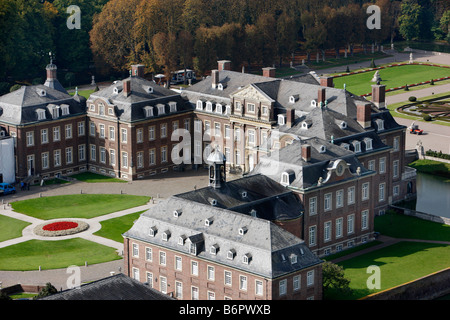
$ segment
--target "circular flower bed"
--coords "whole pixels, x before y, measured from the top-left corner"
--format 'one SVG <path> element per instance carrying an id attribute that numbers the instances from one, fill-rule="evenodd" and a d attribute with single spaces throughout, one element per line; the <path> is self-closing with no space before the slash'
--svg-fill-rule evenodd
<path id="1" fill-rule="evenodd" d="M 75 234 L 86 230 L 90 227 L 88 224 L 82 221 L 68 221 L 59 221 L 51 223 L 47 223 L 39 225 L 33 230 L 36 235 L 53 237 L 54 236 L 62 236 Z"/>

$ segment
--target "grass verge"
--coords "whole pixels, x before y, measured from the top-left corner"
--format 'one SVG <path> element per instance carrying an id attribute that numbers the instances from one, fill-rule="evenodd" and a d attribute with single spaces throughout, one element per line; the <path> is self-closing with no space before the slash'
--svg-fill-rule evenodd
<path id="1" fill-rule="evenodd" d="M 133 226 L 135 220 L 137 220 L 141 214 L 146 211 L 141 211 L 127 215 L 107 220 L 101 222 L 101 226 L 102 226 L 100 230 L 94 233 L 95 235 L 103 237 L 119 242 L 123 242 L 122 234 L 128 230 Z"/>
<path id="2" fill-rule="evenodd" d="M 40 265 L 42 270 L 49 269 L 66 268 L 72 265 L 84 266 L 86 261 L 89 265 L 121 259 L 117 254 L 115 249 L 110 247 L 105 246 L 80 238 L 75 238 L 66 240 L 54 241 L 31 240 L 0 249 L 0 270 L 8 270 L 23 271 L 38 270 Z"/>
<path id="3" fill-rule="evenodd" d="M 115 182 L 122 183 L 126 183 L 126 181 L 120 179 L 102 175 L 89 172 L 83 172 L 85 173 L 81 173 L 73 175 L 71 177 L 83 182 L 92 183 Z"/>
<path id="4" fill-rule="evenodd" d="M 407 165 L 414 168 L 419 172 L 430 174 L 443 177 L 447 179 L 450 179 L 450 164 L 448 163 L 441 162 L 432 160 L 423 159 L 419 159 Z"/>
<path id="5" fill-rule="evenodd" d="M 19 220 L 12 218 L 6 216 L 0 215 L 0 242 L 5 241 L 11 239 L 17 238 L 22 236 L 22 230 L 29 225 L 30 225 L 30 223 Z"/>
<path id="6" fill-rule="evenodd" d="M 99 216 L 143 205 L 149 201 L 150 197 L 145 196 L 127 195 L 89 194 L 80 194 L 78 195 L 67 195 L 39 198 L 20 201 L 11 203 L 12 208 L 16 211 L 33 217 L 45 220 L 60 218 L 84 218 L 88 219 Z"/>

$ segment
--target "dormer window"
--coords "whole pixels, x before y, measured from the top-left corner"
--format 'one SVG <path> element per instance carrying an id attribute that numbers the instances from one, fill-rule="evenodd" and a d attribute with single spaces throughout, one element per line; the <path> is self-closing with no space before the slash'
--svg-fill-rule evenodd
<path id="1" fill-rule="evenodd" d="M 357 153 L 361 152 L 361 142 L 356 140 L 355 140 L 351 143 L 353 144 L 354 152 Z"/>
<path id="2" fill-rule="evenodd" d="M 244 198 L 248 197 L 247 196 L 247 191 L 242 191 L 241 193 L 241 197 Z"/>
<path id="3" fill-rule="evenodd" d="M 146 118 L 153 117 L 154 115 L 153 111 L 153 107 L 149 106 L 147 106 L 143 108 L 144 110 L 145 116 Z"/>
<path id="4" fill-rule="evenodd" d="M 232 260 L 233 260 L 236 254 L 236 253 L 235 249 L 230 249 L 227 253 L 227 259 Z"/>
<path id="5" fill-rule="evenodd" d="M 341 143 L 340 146 L 347 150 L 350 150 L 350 145 L 347 143 Z"/>
<path id="6" fill-rule="evenodd" d="M 319 153 L 325 153 L 326 151 L 326 146 L 322 145 L 319 147 Z"/>
<path id="7" fill-rule="evenodd" d="M 289 97 L 289 103 L 294 104 L 297 100 L 298 102 L 299 96 L 299 95 L 293 95 Z"/>
<path id="8" fill-rule="evenodd" d="M 217 204 L 217 200 L 213 198 L 208 198 L 209 203 L 213 206 L 216 206 Z"/>
<path id="9" fill-rule="evenodd" d="M 279 115 L 278 116 L 278 125 L 285 125 L 285 115 L 281 114 Z"/>
<path id="10" fill-rule="evenodd" d="M 149 231 L 149 236 L 154 237 L 155 237 L 157 232 L 157 228 L 154 226 L 150 228 Z"/>
<path id="11" fill-rule="evenodd" d="M 113 92 L 114 94 L 118 94 L 119 92 L 119 88 L 118 87 L 114 87 Z"/>
<path id="12" fill-rule="evenodd" d="M 203 102 L 200 100 L 198 100 L 196 106 L 196 110 L 203 110 Z"/>
<path id="13" fill-rule="evenodd" d="M 210 254 L 214 255 L 218 255 L 217 254 L 219 250 L 219 245 L 217 244 L 215 244 L 211 246 L 210 249 Z"/>
<path id="14" fill-rule="evenodd" d="M 162 236 L 162 240 L 164 241 L 168 241 L 169 237 L 170 239 L 171 232 L 168 230 L 167 230 L 163 232 Z"/>
<path id="15" fill-rule="evenodd" d="M 311 107 L 315 107 L 313 108 L 317 107 L 317 103 L 316 100 L 311 100 Z"/>
<path id="16" fill-rule="evenodd" d="M 290 256 L 290 260 L 291 264 L 293 264 L 297 263 L 297 255 L 295 254 L 291 254 Z"/>
<path id="17" fill-rule="evenodd" d="M 55 119 L 59 118 L 59 111 L 60 107 L 55 105 L 49 105 L 48 107 L 53 119 Z"/>
<path id="18" fill-rule="evenodd" d="M 145 86 L 144 89 L 146 92 L 147 93 L 152 94 L 154 91 L 153 87 L 149 86 Z"/>
<path id="19" fill-rule="evenodd" d="M 248 230 L 249 229 L 245 226 L 240 228 L 239 229 L 239 235 L 244 235 Z"/>
<path id="20" fill-rule="evenodd" d="M 377 125 L 377 130 L 380 131 L 384 130 L 384 120 L 380 119 L 376 119 L 375 121 Z"/>
<path id="21" fill-rule="evenodd" d="M 340 128 L 342 129 L 346 129 L 347 127 L 347 123 L 344 121 L 343 120 L 340 124 Z"/>
<path id="22" fill-rule="evenodd" d="M 62 116 L 70 115 L 69 114 L 69 105 L 63 104 L 61 106 Z"/>
<path id="23" fill-rule="evenodd" d="M 302 129 L 309 129 L 311 127 L 312 123 L 312 121 L 310 120 L 306 120 L 302 122 Z"/>
<path id="24" fill-rule="evenodd" d="M 46 94 L 46 90 L 39 88 L 37 90 L 37 94 L 41 97 L 45 97 L 47 93 Z"/>
<path id="25" fill-rule="evenodd" d="M 373 149 L 372 140 L 371 138 L 366 138 L 364 139 L 366 150 L 367 152 L 367 150 L 371 150 Z"/>
<path id="26" fill-rule="evenodd" d="M 212 112 L 212 102 L 208 101 L 207 103 L 206 101 L 206 111 L 208 112 Z"/>
<path id="27" fill-rule="evenodd" d="M 281 181 L 280 183 L 284 186 L 288 186 L 290 184 L 289 177 L 289 173 L 287 172 L 283 172 L 281 175 Z"/>
<path id="28" fill-rule="evenodd" d="M 244 264 L 249 264 L 252 258 L 252 255 L 249 253 L 247 253 L 243 255 L 243 260 L 242 260 Z"/>
<path id="29" fill-rule="evenodd" d="M 215 112 L 219 114 L 222 114 L 223 111 L 222 110 L 223 108 L 221 104 L 217 104 L 216 107 L 216 108 Z"/>
<path id="30" fill-rule="evenodd" d="M 253 208 L 250 212 L 250 215 L 253 217 L 257 217 L 257 211 L 254 209 Z"/>
<path id="31" fill-rule="evenodd" d="M 181 209 L 177 209 L 179 210 L 175 210 L 173 213 L 174 218 L 175 217 L 179 217 L 180 216 L 182 212 Z"/>
<path id="32" fill-rule="evenodd" d="M 205 226 L 209 226 L 212 225 L 213 221 L 213 218 L 208 218 L 206 219 L 205 220 Z"/>
<path id="33" fill-rule="evenodd" d="M 230 105 L 226 105 L 225 110 L 225 115 L 230 115 L 231 113 L 231 106 Z"/>
<path id="34" fill-rule="evenodd" d="M 177 111 L 177 103 L 175 102 L 169 102 L 170 110 L 171 113 L 173 113 Z"/>
<path id="35" fill-rule="evenodd" d="M 160 115 L 164 115 L 165 113 L 165 105 L 161 104 L 157 104 L 158 113 L 159 117 Z"/>
<path id="36" fill-rule="evenodd" d="M 183 246 L 185 242 L 186 238 L 186 237 L 185 235 L 181 235 L 178 239 L 178 245 L 179 245 Z"/>
<path id="37" fill-rule="evenodd" d="M 41 109 L 37 109 L 36 111 L 38 119 L 36 120 L 44 120 L 46 119 L 45 110 Z"/>
<path id="38" fill-rule="evenodd" d="M 217 90 L 223 91 L 223 89 L 227 86 L 225 86 L 221 83 L 219 83 L 217 87 L 219 89 Z"/>

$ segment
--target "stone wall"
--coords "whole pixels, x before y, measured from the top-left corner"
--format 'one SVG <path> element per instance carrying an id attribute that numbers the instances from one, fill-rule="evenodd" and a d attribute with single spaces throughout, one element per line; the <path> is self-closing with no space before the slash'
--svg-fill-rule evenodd
<path id="1" fill-rule="evenodd" d="M 432 300 L 450 293 L 450 267 L 426 276 L 399 286 L 377 293 L 362 298 L 361 300 Z"/>

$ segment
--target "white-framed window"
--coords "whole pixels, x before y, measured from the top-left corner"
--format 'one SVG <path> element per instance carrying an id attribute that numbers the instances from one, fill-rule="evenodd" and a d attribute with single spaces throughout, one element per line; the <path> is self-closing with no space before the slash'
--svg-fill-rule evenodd
<path id="1" fill-rule="evenodd" d="M 282 296 L 287 294 L 287 279 L 284 279 L 279 281 L 279 296 Z"/>
<path id="2" fill-rule="evenodd" d="M 293 291 L 299 291 L 301 288 L 301 279 L 300 275 L 297 275 L 293 277 Z"/>
<path id="3" fill-rule="evenodd" d="M 369 160 L 368 163 L 368 170 L 374 171 L 376 170 L 375 166 L 376 162 L 375 160 Z"/>
<path id="4" fill-rule="evenodd" d="M 263 282 L 260 280 L 255 280 L 255 295 L 260 296 L 264 295 L 263 294 Z"/>
<path id="5" fill-rule="evenodd" d="M 167 156 L 167 146 L 163 146 L 162 148 L 161 146 L 161 163 L 167 162 L 168 161 Z"/>
<path id="6" fill-rule="evenodd" d="M 206 104 L 206 111 L 208 112 L 212 112 L 212 103 L 209 101 L 207 101 Z"/>
<path id="7" fill-rule="evenodd" d="M 399 176 L 399 160 L 394 160 L 393 163 L 393 177 L 395 178 Z"/>
<path id="8" fill-rule="evenodd" d="M 400 149 L 400 138 L 401 137 L 397 136 L 395 138 L 394 136 L 393 143 L 393 150 L 395 151 L 399 151 Z"/>
<path id="9" fill-rule="evenodd" d="M 65 139 L 71 139 L 72 137 L 72 124 L 66 124 L 65 127 Z"/>
<path id="10" fill-rule="evenodd" d="M 98 104 L 99 108 L 99 115 L 104 115 L 105 113 L 105 107 L 103 103 L 100 103 Z"/>
<path id="11" fill-rule="evenodd" d="M 352 214 L 347 216 L 347 234 L 352 234 L 354 231 L 354 214 Z"/>
<path id="12" fill-rule="evenodd" d="M 332 193 L 327 193 L 326 195 L 325 193 L 324 200 L 324 211 L 328 211 L 332 209 Z"/>
<path id="13" fill-rule="evenodd" d="M 241 133 L 240 128 L 236 127 L 234 131 L 234 140 L 239 142 L 241 139 Z"/>
<path id="14" fill-rule="evenodd" d="M 212 281 L 216 280 L 215 279 L 215 267 L 211 266 L 207 266 L 207 280 Z"/>
<path id="15" fill-rule="evenodd" d="M 277 121 L 278 125 L 285 125 L 285 115 L 280 114 L 278 115 L 278 119 Z"/>
<path id="16" fill-rule="evenodd" d="M 41 144 L 44 144 L 49 142 L 48 137 L 48 129 L 41 129 Z"/>
<path id="17" fill-rule="evenodd" d="M 361 143 L 360 141 L 356 141 L 356 140 L 352 142 L 354 148 L 354 152 L 357 153 L 361 152 Z"/>
<path id="18" fill-rule="evenodd" d="M 175 281 L 175 298 L 179 300 L 183 299 L 182 298 L 183 286 L 182 282 L 178 281 Z"/>
<path id="19" fill-rule="evenodd" d="M 256 135 L 255 130 L 248 130 L 248 143 L 251 145 L 255 145 L 256 143 Z"/>
<path id="20" fill-rule="evenodd" d="M 92 161 L 96 161 L 96 145 L 90 145 L 90 160 Z"/>
<path id="21" fill-rule="evenodd" d="M 362 188 L 362 200 L 368 200 L 369 198 L 369 182 L 365 182 L 367 183 L 363 183 Z"/>
<path id="22" fill-rule="evenodd" d="M 179 256 L 175 256 L 175 270 L 182 271 L 183 267 L 183 261 L 181 257 Z"/>
<path id="23" fill-rule="evenodd" d="M 144 129 L 141 128 L 137 129 L 137 143 L 142 143 L 144 138 L 143 139 L 144 134 L 143 136 L 143 130 Z"/>
<path id="24" fill-rule="evenodd" d="M 149 129 L 149 141 L 151 141 L 155 140 L 155 126 L 153 125 L 154 126 L 150 126 Z"/>
<path id="25" fill-rule="evenodd" d="M 269 109 L 268 107 L 263 105 L 261 110 L 261 114 L 264 116 L 267 116 L 269 113 Z"/>
<path id="26" fill-rule="evenodd" d="M 40 120 L 45 120 L 46 118 L 45 110 L 41 109 L 37 109 L 36 111 L 38 118 L 37 120 L 39 121 Z"/>
<path id="27" fill-rule="evenodd" d="M 324 223 L 324 242 L 330 241 L 331 239 L 331 221 L 328 221 Z"/>
<path id="28" fill-rule="evenodd" d="M 395 185 L 393 188 L 393 196 L 399 196 L 400 192 L 400 188 L 399 185 Z"/>
<path id="29" fill-rule="evenodd" d="M 166 294 L 167 294 L 167 278 L 163 276 L 160 276 L 160 292 Z"/>
<path id="30" fill-rule="evenodd" d="M 61 149 L 60 151 L 59 149 L 54 151 L 54 165 L 55 167 L 60 166 L 61 166 Z"/>
<path id="31" fill-rule="evenodd" d="M 235 165 L 240 165 L 241 163 L 241 155 L 240 150 L 236 150 L 235 153 Z"/>
<path id="32" fill-rule="evenodd" d="M 194 300 L 199 300 L 199 291 L 198 287 L 192 286 L 191 287 L 191 299 Z"/>
<path id="33" fill-rule="evenodd" d="M 133 267 L 132 270 L 133 279 L 136 279 L 134 280 L 140 281 L 139 270 L 138 268 Z"/>
<path id="34" fill-rule="evenodd" d="M 338 208 L 343 207 L 344 200 L 343 196 L 344 198 L 344 190 L 341 189 L 341 190 L 336 191 L 336 207 Z"/>
<path id="35" fill-rule="evenodd" d="M 132 246 L 132 256 L 135 257 L 139 257 L 139 245 L 135 243 L 133 243 Z"/>
<path id="36" fill-rule="evenodd" d="M 247 103 L 247 112 L 251 113 L 255 113 L 255 104 L 251 103 Z"/>
<path id="37" fill-rule="evenodd" d="M 114 149 L 110 149 L 109 155 L 109 159 L 110 165 L 115 166 L 116 164 L 116 154 Z"/>
<path id="38" fill-rule="evenodd" d="M 315 225 L 309 227 L 309 246 L 315 246 L 316 244 L 316 229 L 317 229 Z"/>
<path id="39" fill-rule="evenodd" d="M 311 286 L 314 285 L 314 270 L 311 270 L 307 272 L 307 286 Z"/>
<path id="40" fill-rule="evenodd" d="M 228 124 L 224 125 L 224 137 L 228 139 L 231 138 L 231 130 L 230 125 L 226 125 Z"/>
<path id="41" fill-rule="evenodd" d="M 343 218 L 341 217 L 342 218 L 337 218 L 336 221 L 336 238 L 339 238 L 343 236 Z"/>
<path id="42" fill-rule="evenodd" d="M 159 254 L 159 264 L 163 266 L 167 265 L 166 264 L 166 252 L 162 251 L 160 251 Z"/>
<path id="43" fill-rule="evenodd" d="M 29 146 L 34 146 L 34 132 L 30 131 L 31 132 L 26 132 L 26 145 Z"/>
<path id="44" fill-rule="evenodd" d="M 154 149 L 150 149 L 149 152 L 149 165 L 151 166 L 156 164 L 156 150 Z"/>
<path id="45" fill-rule="evenodd" d="M 366 151 L 368 150 L 372 150 L 373 148 L 372 140 L 373 141 L 371 138 L 366 138 L 364 139 L 366 150 Z"/>
<path id="46" fill-rule="evenodd" d="M 122 152 L 121 157 L 122 167 L 124 168 L 128 168 L 128 153 L 126 152 Z"/>
<path id="47" fill-rule="evenodd" d="M 41 157 L 42 169 L 48 169 L 49 167 L 49 152 L 45 152 L 41 154 Z"/>
<path id="48" fill-rule="evenodd" d="M 137 153 L 137 168 L 143 168 L 144 166 L 144 155 L 143 151 L 141 151 Z"/>
<path id="49" fill-rule="evenodd" d="M 59 126 L 57 127 L 53 127 L 53 141 L 60 141 L 61 138 L 60 133 L 60 128 Z"/>
<path id="50" fill-rule="evenodd" d="M 95 123 L 91 121 L 89 124 L 89 135 L 95 137 L 96 133 L 96 128 Z"/>
<path id="51" fill-rule="evenodd" d="M 145 259 L 148 261 L 152 261 L 153 259 L 153 253 L 152 248 L 148 247 L 146 247 L 145 250 Z"/>
<path id="52" fill-rule="evenodd" d="M 194 121 L 194 131 L 197 132 L 202 132 L 202 121 L 198 119 L 197 119 L 195 120 Z"/>
<path id="53" fill-rule="evenodd" d="M 199 269 L 198 264 L 198 262 L 196 261 L 191 261 L 191 275 L 198 276 Z"/>
<path id="54" fill-rule="evenodd" d="M 220 137 L 221 135 L 221 127 L 220 123 L 216 122 L 214 124 L 214 134 L 216 137 Z"/>
<path id="55" fill-rule="evenodd" d="M 147 271 L 146 274 L 146 279 L 148 284 L 152 289 L 153 287 L 153 273 Z"/>
<path id="56" fill-rule="evenodd" d="M 196 104 L 196 110 L 203 110 L 203 102 L 200 100 L 198 100 Z"/>
<path id="57" fill-rule="evenodd" d="M 222 104 L 216 104 L 216 108 L 215 112 L 219 114 L 222 114 L 223 110 L 223 108 Z"/>
<path id="58" fill-rule="evenodd" d="M 379 163 L 379 173 L 382 174 L 386 172 L 386 158 L 384 157 L 382 158 L 380 158 Z"/>
<path id="59" fill-rule="evenodd" d="M 163 124 L 161 124 L 160 129 L 160 137 L 162 138 L 166 138 L 167 136 L 167 124 L 165 123 Z"/>
<path id="60" fill-rule="evenodd" d="M 224 273 L 224 284 L 227 286 L 231 286 L 232 284 L 232 275 L 231 271 L 229 271 L 225 270 Z"/>
<path id="61" fill-rule="evenodd" d="M 127 130 L 126 128 L 122 128 L 121 131 L 121 142 L 123 143 L 127 143 Z"/>
<path id="62" fill-rule="evenodd" d="M 184 119 L 184 128 L 186 131 L 190 131 L 190 119 Z"/>
<path id="63" fill-rule="evenodd" d="M 109 126 L 109 138 L 111 141 L 115 141 L 115 127 L 111 126 Z"/>
<path id="64" fill-rule="evenodd" d="M 347 200 L 348 204 L 354 204 L 355 202 L 355 188 L 356 187 L 352 186 L 347 189 L 348 196 Z"/>
<path id="65" fill-rule="evenodd" d="M 385 200 L 385 191 L 386 187 L 385 189 L 386 184 L 384 182 L 379 184 L 379 202 L 381 202 Z"/>
<path id="66" fill-rule="evenodd" d="M 241 102 L 240 101 L 236 101 L 235 104 L 235 110 L 237 111 L 241 111 Z"/>
<path id="67" fill-rule="evenodd" d="M 317 214 L 317 197 L 311 197 L 309 200 L 309 215 L 313 215 Z"/>
<path id="68" fill-rule="evenodd" d="M 83 143 L 82 145 L 78 145 L 78 160 L 81 161 L 85 161 L 86 159 L 86 147 Z"/>
<path id="69" fill-rule="evenodd" d="M 73 163 L 73 147 L 69 147 L 65 149 L 66 159 L 66 164 L 70 164 Z"/>
<path id="70" fill-rule="evenodd" d="M 207 300 L 215 300 L 215 292 L 209 291 L 207 293 Z"/>
<path id="71" fill-rule="evenodd" d="M 84 136 L 85 134 L 85 123 L 83 122 L 78 122 L 78 136 Z"/>
<path id="72" fill-rule="evenodd" d="M 365 230 L 368 229 L 369 225 L 369 211 L 367 210 L 363 210 L 361 214 L 361 230 Z"/>
<path id="73" fill-rule="evenodd" d="M 245 291 L 247 291 L 247 276 L 240 275 L 239 278 L 239 289 Z"/>

